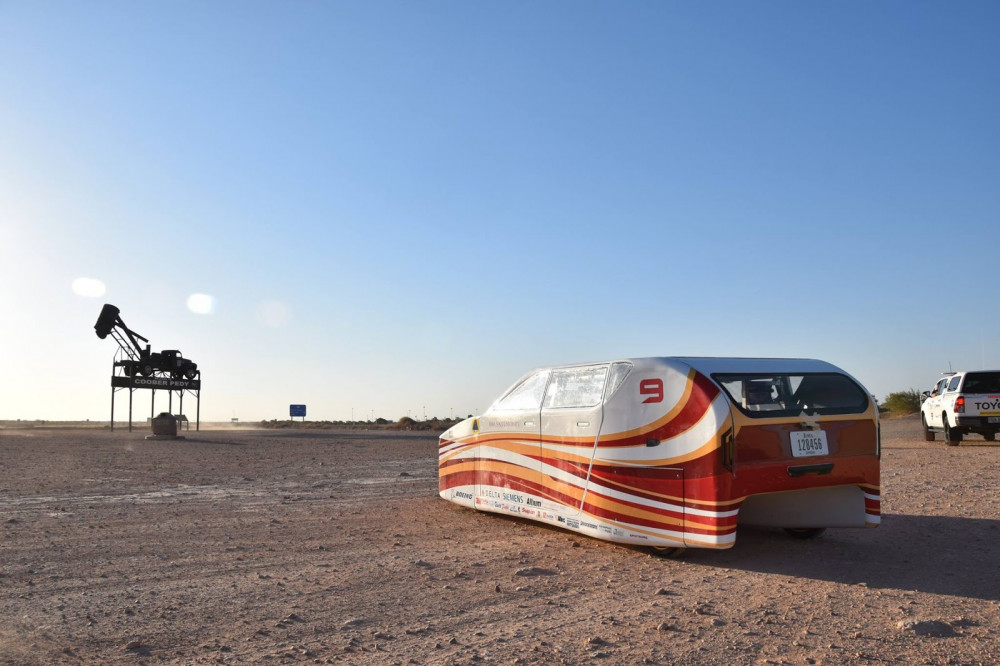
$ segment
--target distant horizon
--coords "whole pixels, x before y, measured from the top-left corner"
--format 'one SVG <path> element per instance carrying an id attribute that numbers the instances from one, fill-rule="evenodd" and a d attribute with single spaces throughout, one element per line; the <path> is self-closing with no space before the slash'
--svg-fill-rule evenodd
<path id="1" fill-rule="evenodd" d="M 423 424 L 435 422 L 456 422 L 477 416 L 471 415 L 451 418 L 445 417 L 429 417 L 425 420 L 404 416 L 391 419 L 384 417 L 377 417 L 373 420 L 361 420 L 351 421 L 320 419 L 306 419 L 302 422 L 299 417 L 280 419 L 255 419 L 231 421 L 200 420 L 200 424 L 215 424 L 222 425 L 268 423 L 274 422 L 309 423 L 339 423 L 355 425 L 374 424 L 381 420 L 388 424 L 399 424 L 403 419 L 410 418 L 413 422 Z M 102 419 L 88 419 L 0 419 L 0 425 L 15 423 L 92 424 L 110 424 L 110 418 Z M 133 424 L 146 423 L 155 417 L 146 415 L 141 417 L 133 416 Z M 116 418 L 114 424 L 127 424 L 129 420 Z M 190 423 L 195 423 L 194 418 L 189 418 Z M 182 415 L 176 412 L 171 415 L 178 416 Z M 158 414 L 170 412 L 158 412 Z"/>

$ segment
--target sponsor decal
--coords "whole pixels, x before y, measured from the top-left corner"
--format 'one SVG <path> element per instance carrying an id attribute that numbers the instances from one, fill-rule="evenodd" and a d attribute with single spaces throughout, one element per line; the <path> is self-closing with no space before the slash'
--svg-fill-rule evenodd
<path id="1" fill-rule="evenodd" d="M 595 524 L 585 522 L 581 522 L 580 525 L 583 527 L 596 531 L 599 527 Z"/>
<path id="2" fill-rule="evenodd" d="M 580 525 L 579 521 L 576 519 L 568 518 L 565 520 L 567 527 L 574 529 L 578 529 Z"/>
<path id="3" fill-rule="evenodd" d="M 488 497 L 494 499 L 503 500 L 507 502 L 513 502 L 519 504 L 524 504 L 525 502 L 524 496 L 516 493 L 505 492 L 489 489 L 485 489 L 481 492 Z"/>
<path id="4" fill-rule="evenodd" d="M 473 497 L 472 493 L 461 491 L 452 491 L 452 498 L 460 498 L 472 501 Z"/>
<path id="5" fill-rule="evenodd" d="M 540 507 L 542 506 L 542 502 L 538 500 L 535 500 L 530 497 L 526 499 L 526 503 L 530 506 L 536 507 Z"/>
<path id="6" fill-rule="evenodd" d="M 479 423 L 478 419 L 474 419 L 473 421 L 472 428 L 473 433 L 478 433 L 479 431 Z"/>
<path id="7" fill-rule="evenodd" d="M 509 428 L 519 428 L 523 427 L 523 422 L 517 419 L 489 419 L 484 422 L 486 426 L 493 428 L 500 428 L 504 429 Z"/>
<path id="8" fill-rule="evenodd" d="M 520 504 L 525 504 L 524 497 L 516 493 L 504 492 L 491 489 L 485 489 L 481 492 L 489 498 L 503 500 L 507 502 L 514 502 Z"/>
<path id="9" fill-rule="evenodd" d="M 612 528 L 606 525 L 601 525 L 600 528 L 601 531 L 607 534 L 612 534 Z"/>
<path id="10" fill-rule="evenodd" d="M 531 516 L 533 517 L 537 515 L 536 510 L 525 507 L 520 507 L 521 513 L 525 515 Z"/>
<path id="11" fill-rule="evenodd" d="M 566 521 L 566 519 L 562 516 L 558 516 L 558 522 L 563 523 L 567 522 Z"/>

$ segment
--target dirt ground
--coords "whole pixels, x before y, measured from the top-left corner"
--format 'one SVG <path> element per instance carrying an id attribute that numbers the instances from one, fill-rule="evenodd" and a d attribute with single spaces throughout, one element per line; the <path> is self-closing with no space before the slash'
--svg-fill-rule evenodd
<path id="1" fill-rule="evenodd" d="M 1000 493 L 1000 446 L 972 436 L 958 448 L 922 440 L 918 420 L 908 418 L 883 422 L 883 524 L 879 529 L 831 530 L 815 541 L 796 541 L 779 530 L 741 529 L 734 548 L 723 551 L 693 550 L 676 561 L 532 523 L 461 508 L 436 497 L 436 438 L 432 435 L 312 431 L 202 430 L 177 441 L 145 441 L 148 431 L 57 429 L 0 429 L 0 663 L 144 663 L 547 664 L 828 663 L 986 664 L 1000 662 Z"/>

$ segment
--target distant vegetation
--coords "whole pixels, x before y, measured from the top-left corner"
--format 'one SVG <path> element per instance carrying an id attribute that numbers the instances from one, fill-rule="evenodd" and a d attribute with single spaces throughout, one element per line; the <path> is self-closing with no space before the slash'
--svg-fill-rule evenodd
<path id="1" fill-rule="evenodd" d="M 462 419 L 439 419 L 435 417 L 422 421 L 418 421 L 409 417 L 402 417 L 395 422 L 383 418 L 378 418 L 372 421 L 316 421 L 282 420 L 259 421 L 259 427 L 279 429 L 329 429 L 427 431 L 443 432 L 460 421 Z"/>
<path id="2" fill-rule="evenodd" d="M 891 416 L 901 416 L 916 413 L 920 411 L 920 392 L 912 388 L 906 391 L 890 393 L 882 403 L 881 407 L 888 411 Z"/>

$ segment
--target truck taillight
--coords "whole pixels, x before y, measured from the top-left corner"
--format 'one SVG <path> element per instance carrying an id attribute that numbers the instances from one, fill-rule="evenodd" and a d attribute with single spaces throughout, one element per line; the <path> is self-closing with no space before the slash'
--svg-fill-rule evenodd
<path id="1" fill-rule="evenodd" d="M 965 413 L 965 399 L 962 395 L 955 399 L 954 409 L 955 413 Z"/>

